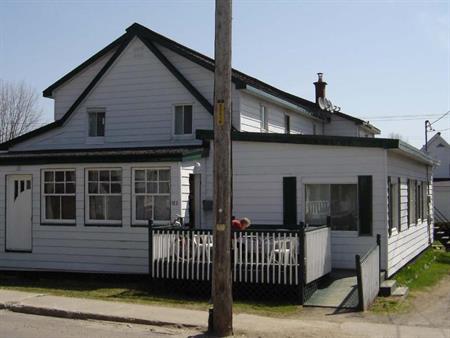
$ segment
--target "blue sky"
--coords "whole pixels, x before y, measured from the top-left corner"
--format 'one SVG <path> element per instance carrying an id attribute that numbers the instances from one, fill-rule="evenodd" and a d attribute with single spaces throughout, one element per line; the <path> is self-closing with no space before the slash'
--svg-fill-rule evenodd
<path id="1" fill-rule="evenodd" d="M 327 96 L 345 112 L 369 120 L 382 130 L 382 137 L 397 133 L 416 146 L 423 145 L 423 125 L 426 117 L 433 121 L 450 109 L 450 0 L 438 1 L 330 1 L 242 1 L 235 0 L 233 6 L 233 66 L 238 69 L 289 92 L 313 100 L 314 92 L 313 83 L 317 72 L 322 71 L 328 84 Z M 0 0 L 0 78 L 15 81 L 25 80 L 40 92 L 124 32 L 125 28 L 134 22 L 138 22 L 198 51 L 212 56 L 214 41 L 214 2 L 209 0 L 195 1 L 18 1 Z M 53 100 L 41 98 L 44 114 L 43 119 L 46 123 L 52 120 Z M 433 125 L 438 130 L 450 129 L 450 116 Z M 450 130 L 445 130 L 443 134 L 450 141 Z"/>

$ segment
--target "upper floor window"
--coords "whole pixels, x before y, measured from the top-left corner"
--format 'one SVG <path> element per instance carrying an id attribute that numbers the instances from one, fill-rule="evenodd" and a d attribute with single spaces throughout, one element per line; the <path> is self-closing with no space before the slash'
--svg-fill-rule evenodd
<path id="1" fill-rule="evenodd" d="M 191 135 L 193 131 L 192 128 L 193 123 L 193 118 L 192 114 L 193 110 L 193 105 L 175 105 L 175 115 L 174 122 L 175 120 L 174 131 L 174 135 Z"/>
<path id="2" fill-rule="evenodd" d="M 89 127 L 88 136 L 91 137 L 103 137 L 105 134 L 105 112 L 103 111 L 89 111 L 88 114 Z"/>
<path id="3" fill-rule="evenodd" d="M 285 115 L 285 122 L 284 120 L 285 124 L 285 132 L 286 134 L 290 134 L 291 130 L 290 125 L 290 117 L 289 115 Z"/>
<path id="4" fill-rule="evenodd" d="M 260 108 L 260 115 L 261 125 L 260 125 L 262 133 L 263 132 L 268 132 L 268 114 L 267 107 L 263 105 L 261 105 Z"/>
<path id="5" fill-rule="evenodd" d="M 75 223 L 75 211 L 76 207 L 75 198 L 76 191 L 75 176 L 75 170 L 57 169 L 59 170 L 47 170 L 43 171 L 43 221 L 46 222 L 69 223 Z"/>

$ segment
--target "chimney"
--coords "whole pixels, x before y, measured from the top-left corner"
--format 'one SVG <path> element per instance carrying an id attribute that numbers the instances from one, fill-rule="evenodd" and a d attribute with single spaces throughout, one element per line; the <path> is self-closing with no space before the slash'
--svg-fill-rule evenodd
<path id="1" fill-rule="evenodd" d="M 316 73 L 318 74 L 318 78 L 317 82 L 314 82 L 315 88 L 315 95 L 316 103 L 318 103 L 319 98 L 325 98 L 326 96 L 325 91 L 327 83 L 323 81 L 323 73 Z"/>

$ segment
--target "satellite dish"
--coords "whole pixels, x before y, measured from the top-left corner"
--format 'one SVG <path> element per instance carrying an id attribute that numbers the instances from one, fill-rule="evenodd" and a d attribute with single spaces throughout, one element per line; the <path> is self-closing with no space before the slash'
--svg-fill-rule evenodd
<path id="1" fill-rule="evenodd" d="M 333 106 L 330 100 L 326 99 L 325 100 L 326 110 L 331 111 L 333 110 Z"/>
<path id="2" fill-rule="evenodd" d="M 319 107 L 323 110 L 327 109 L 326 108 L 326 104 L 324 100 L 324 98 L 320 97 L 319 96 L 318 101 Z"/>

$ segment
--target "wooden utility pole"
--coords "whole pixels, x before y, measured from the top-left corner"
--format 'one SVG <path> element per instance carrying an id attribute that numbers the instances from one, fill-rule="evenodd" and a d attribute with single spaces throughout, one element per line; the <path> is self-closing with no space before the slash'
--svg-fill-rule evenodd
<path id="1" fill-rule="evenodd" d="M 232 179 L 231 156 L 231 38 L 232 0 L 216 0 L 215 19 L 215 68 L 214 91 L 214 205 L 215 219 L 212 287 L 213 311 L 213 325 L 214 335 L 222 337 L 232 335 L 232 290 L 231 267 L 231 185 Z"/>

